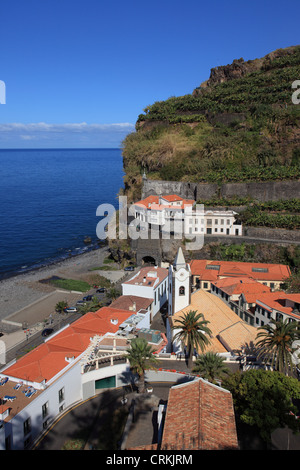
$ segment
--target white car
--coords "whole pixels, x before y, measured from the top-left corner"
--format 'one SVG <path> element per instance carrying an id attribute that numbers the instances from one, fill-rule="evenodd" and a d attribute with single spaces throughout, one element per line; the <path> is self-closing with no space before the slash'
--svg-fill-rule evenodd
<path id="1" fill-rule="evenodd" d="M 77 312 L 77 308 L 73 307 L 66 307 L 65 309 L 64 307 L 64 312 L 67 313 L 75 313 Z"/>

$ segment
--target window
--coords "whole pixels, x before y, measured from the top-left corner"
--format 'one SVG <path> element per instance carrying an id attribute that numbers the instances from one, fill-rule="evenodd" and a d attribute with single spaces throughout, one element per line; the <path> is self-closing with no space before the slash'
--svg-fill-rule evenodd
<path id="1" fill-rule="evenodd" d="M 224 219 L 221 219 L 221 225 L 224 225 Z"/>
<path id="2" fill-rule="evenodd" d="M 179 289 L 179 295 L 181 296 L 185 295 L 185 287 L 184 286 L 180 286 Z"/>
<path id="3" fill-rule="evenodd" d="M 212 225 L 212 219 L 207 219 L 207 225 Z"/>
<path id="4" fill-rule="evenodd" d="M 62 402 L 64 400 L 65 396 L 64 397 L 65 393 L 64 387 L 61 389 L 60 389 L 58 393 L 59 397 L 59 402 Z"/>
<path id="5" fill-rule="evenodd" d="M 230 219 L 227 219 L 227 225 L 230 225 Z"/>
<path id="6" fill-rule="evenodd" d="M 254 267 L 252 267 L 252 272 L 259 272 L 268 273 L 268 268 Z"/>
<path id="7" fill-rule="evenodd" d="M 276 313 L 276 321 L 280 321 L 283 320 L 283 315 L 281 313 L 277 312 Z"/>
<path id="8" fill-rule="evenodd" d="M 220 265 L 208 264 L 207 264 L 205 269 L 219 270 L 220 269 Z"/>
<path id="9" fill-rule="evenodd" d="M 42 417 L 44 418 L 48 415 L 49 411 L 48 412 L 49 402 L 46 402 L 42 407 Z"/>
<path id="10" fill-rule="evenodd" d="M 31 418 L 28 418 L 23 424 L 24 436 L 26 436 L 31 430 Z"/>
<path id="11" fill-rule="evenodd" d="M 206 282 L 203 283 L 203 288 L 206 289 L 208 289 L 208 283 Z"/>
<path id="12" fill-rule="evenodd" d="M 218 219 L 215 219 L 215 223 L 217 226 L 218 222 Z"/>

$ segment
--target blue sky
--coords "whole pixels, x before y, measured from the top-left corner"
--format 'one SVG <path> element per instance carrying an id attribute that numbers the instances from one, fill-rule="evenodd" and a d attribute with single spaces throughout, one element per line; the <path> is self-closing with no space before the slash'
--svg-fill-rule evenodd
<path id="1" fill-rule="evenodd" d="M 0 104 L 0 148 L 99 147 L 118 147 L 127 133 L 132 132 L 137 118 L 146 106 L 157 101 L 190 93 L 208 78 L 212 67 L 227 64 L 240 57 L 246 60 L 262 57 L 273 50 L 299 44 L 299 7 L 296 1 L 260 0 L 242 1 L 151 0 L 151 2 L 106 0 L 11 0 L 1 3 L 0 54 L 0 78 L 6 85 L 6 104 Z"/>

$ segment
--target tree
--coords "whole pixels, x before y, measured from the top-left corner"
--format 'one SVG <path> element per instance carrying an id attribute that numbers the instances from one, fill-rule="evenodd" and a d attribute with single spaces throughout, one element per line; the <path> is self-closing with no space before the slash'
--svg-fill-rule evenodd
<path id="1" fill-rule="evenodd" d="M 252 369 L 242 373 L 238 372 L 231 374 L 223 380 L 222 387 L 230 391 L 233 397 L 234 407 L 241 421 L 246 424 L 257 428 L 260 435 L 266 442 L 270 441 L 272 432 L 278 428 L 287 426 L 294 432 L 300 431 L 300 420 L 294 419 L 297 414 L 297 408 L 292 401 L 300 398 L 300 384 L 298 380 L 275 371 L 257 370 Z"/>
<path id="2" fill-rule="evenodd" d="M 121 295 L 120 291 L 117 288 L 113 287 L 111 288 L 107 291 L 107 297 L 111 299 L 112 300 L 114 300 Z"/>
<path id="3" fill-rule="evenodd" d="M 216 378 L 220 379 L 229 372 L 229 369 L 225 366 L 224 362 L 224 358 L 217 354 L 212 352 L 207 352 L 204 354 L 200 355 L 198 359 L 195 362 L 195 366 L 191 372 L 199 373 L 202 377 L 206 379 L 212 383 L 216 383 Z"/>
<path id="4" fill-rule="evenodd" d="M 287 375 L 289 370 L 295 370 L 295 365 L 292 359 L 293 349 L 293 342 L 299 338 L 299 329 L 298 322 L 294 321 L 290 322 L 287 320 L 277 320 L 271 319 L 269 323 L 260 327 L 256 339 L 259 339 L 256 344 L 259 351 L 258 358 L 261 358 L 264 363 L 270 363 L 273 368 L 278 371 Z"/>
<path id="5" fill-rule="evenodd" d="M 210 342 L 209 337 L 211 337 L 211 330 L 206 326 L 209 322 L 205 320 L 203 314 L 199 313 L 196 311 L 191 310 L 186 313 L 184 313 L 183 317 L 174 321 L 173 329 L 180 329 L 174 336 L 173 341 L 178 339 L 185 345 L 187 349 L 188 363 L 188 367 L 192 370 L 193 357 L 194 349 L 199 349 L 204 353 L 205 348 Z"/>
<path id="6" fill-rule="evenodd" d="M 153 355 L 153 351 L 151 347 L 144 338 L 134 338 L 131 342 L 131 347 L 127 350 L 127 354 L 124 356 L 129 360 L 130 366 L 133 372 L 138 374 L 139 378 L 139 391 L 145 391 L 145 370 L 150 369 L 155 369 L 159 362 L 157 358 Z"/>
<path id="7" fill-rule="evenodd" d="M 62 313 L 67 306 L 68 308 L 68 303 L 65 301 L 60 301 L 56 304 L 55 309 L 58 313 Z"/>
<path id="8" fill-rule="evenodd" d="M 79 312 L 83 315 L 89 312 L 93 312 L 97 311 L 103 306 L 103 302 L 99 301 L 98 297 L 97 296 L 93 296 L 92 300 L 83 304 L 78 307 Z"/>

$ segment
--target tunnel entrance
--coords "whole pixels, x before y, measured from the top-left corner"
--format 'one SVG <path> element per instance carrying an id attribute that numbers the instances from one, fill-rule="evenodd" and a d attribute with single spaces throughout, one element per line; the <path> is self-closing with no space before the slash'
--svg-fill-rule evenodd
<path id="1" fill-rule="evenodd" d="M 144 256 L 142 259 L 143 266 L 144 265 L 155 265 L 156 263 L 155 259 L 151 256 Z"/>

